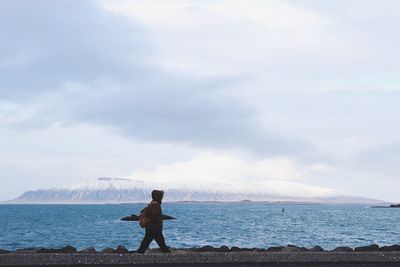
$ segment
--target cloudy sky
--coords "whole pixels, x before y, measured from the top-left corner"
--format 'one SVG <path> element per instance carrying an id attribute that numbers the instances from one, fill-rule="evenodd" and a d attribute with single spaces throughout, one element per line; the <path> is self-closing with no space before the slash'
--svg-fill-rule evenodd
<path id="1" fill-rule="evenodd" d="M 156 181 L 239 181 L 284 180 L 338 189 L 360 195 L 399 202 L 400 174 L 400 50 L 400 0 L 295 1 L 274 0 L 244 1 L 229 0 L 195 1 L 161 0 L 124 1 L 44 1 L 0 0 L 0 200 L 12 199 L 27 189 L 63 186 L 102 176 L 123 177 Z"/>

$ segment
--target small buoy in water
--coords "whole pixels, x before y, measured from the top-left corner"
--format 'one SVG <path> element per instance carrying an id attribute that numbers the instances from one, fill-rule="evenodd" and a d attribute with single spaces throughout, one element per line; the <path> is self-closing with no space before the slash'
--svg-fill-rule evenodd
<path id="1" fill-rule="evenodd" d="M 285 212 L 285 210 L 286 209 L 282 208 L 282 212 Z"/>

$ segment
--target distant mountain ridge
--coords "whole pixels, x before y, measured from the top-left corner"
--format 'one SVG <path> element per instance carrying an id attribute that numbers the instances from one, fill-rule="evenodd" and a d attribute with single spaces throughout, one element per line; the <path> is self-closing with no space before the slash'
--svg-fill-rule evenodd
<path id="1" fill-rule="evenodd" d="M 148 202 L 152 189 L 161 189 L 165 191 L 165 202 L 239 202 L 244 200 L 255 202 L 277 202 L 322 203 L 333 204 L 337 203 L 356 204 L 383 204 L 387 202 L 379 200 L 355 196 L 331 189 L 320 187 L 285 181 L 270 181 L 219 183 L 158 183 L 122 178 L 115 178 L 101 177 L 95 180 L 83 182 L 75 185 L 63 188 L 40 189 L 26 192 L 8 203 L 69 203 L 73 204 L 86 203 L 135 203 Z"/>

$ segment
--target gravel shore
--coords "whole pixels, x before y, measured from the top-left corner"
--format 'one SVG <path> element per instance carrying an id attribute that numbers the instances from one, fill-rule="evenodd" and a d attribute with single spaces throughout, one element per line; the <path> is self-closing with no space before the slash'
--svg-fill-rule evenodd
<path id="1" fill-rule="evenodd" d="M 79 251 L 71 246 L 59 248 L 41 248 L 35 247 L 9 251 L 0 249 L 0 267 L 9 266 L 55 266 L 60 267 L 75 266 L 244 266 L 268 266 L 273 267 L 277 266 L 296 267 L 304 266 L 313 267 L 329 267 L 333 266 L 350 267 L 384 267 L 400 266 L 400 245 L 385 246 L 381 247 L 375 244 L 353 248 L 342 246 L 326 252 L 320 245 L 309 249 L 292 245 L 264 249 L 260 248 L 243 248 L 222 246 L 218 248 L 208 246 L 180 249 L 171 249 L 172 253 L 161 253 L 158 248 L 149 250 L 144 254 L 137 254 L 121 245 L 115 248 L 108 247 L 98 251 L 94 248 L 86 248 Z"/>
<path id="2" fill-rule="evenodd" d="M 389 267 L 400 266 L 400 252 L 326 252 L 314 253 L 294 252 L 290 253 L 284 252 L 268 252 L 264 253 L 254 252 L 208 252 L 190 253 L 174 252 L 170 254 L 152 253 L 143 255 L 134 253 L 126 253 L 122 254 L 116 253 L 14 253 L 0 254 L 0 266 L 52 266 L 63 267 L 72 266 L 76 267 L 81 266 L 166 266 L 170 267 L 175 266 L 234 266 L 245 267 L 249 266 L 290 267 L 298 267 L 302 266 L 313 267 L 329 267 L 333 266 L 348 267 Z"/>

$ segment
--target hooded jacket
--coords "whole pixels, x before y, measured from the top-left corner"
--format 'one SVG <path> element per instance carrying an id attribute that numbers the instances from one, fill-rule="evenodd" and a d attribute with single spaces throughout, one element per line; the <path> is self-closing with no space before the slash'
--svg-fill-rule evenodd
<path id="1" fill-rule="evenodd" d="M 161 205 L 162 200 L 164 192 L 162 191 L 154 190 L 152 193 L 152 197 L 153 199 L 148 206 L 149 210 L 150 220 L 148 226 L 145 228 L 155 231 L 162 231 L 163 227 L 163 219 Z"/>

